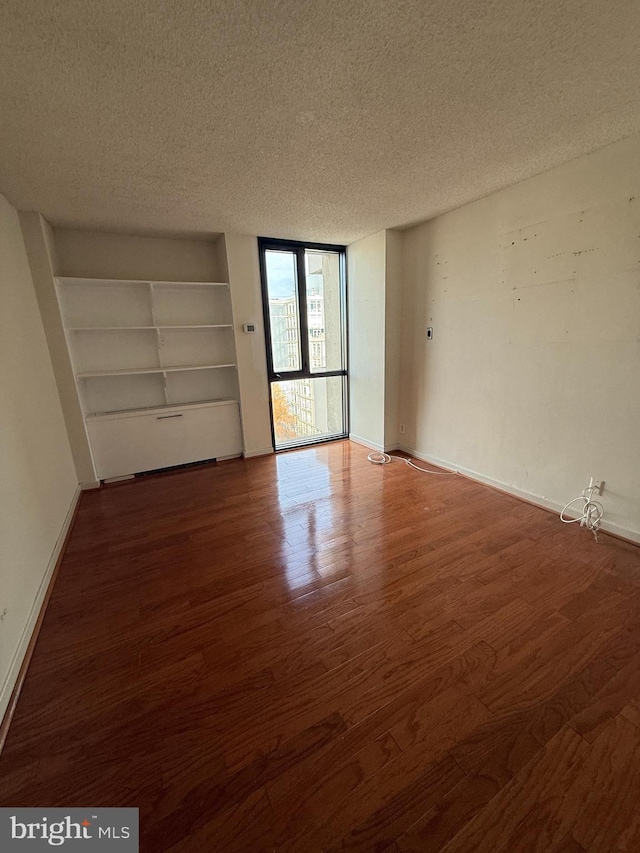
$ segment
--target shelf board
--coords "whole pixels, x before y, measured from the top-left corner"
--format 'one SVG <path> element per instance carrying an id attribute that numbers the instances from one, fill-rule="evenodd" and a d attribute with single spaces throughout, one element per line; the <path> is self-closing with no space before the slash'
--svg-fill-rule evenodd
<path id="1" fill-rule="evenodd" d="M 66 331 L 79 332 L 89 332 L 143 330 L 170 330 L 174 329 L 178 330 L 187 329 L 215 329 L 232 328 L 232 324 L 195 324 L 193 325 L 160 325 L 138 326 L 116 326 L 94 327 L 68 327 Z"/>
<path id="2" fill-rule="evenodd" d="M 99 332 L 106 331 L 153 330 L 152 331 L 156 329 L 156 326 L 107 326 L 103 327 L 68 327 L 66 331 L 77 332 L 91 332 L 95 331 Z"/>
<path id="3" fill-rule="evenodd" d="M 177 281 L 151 281 L 150 284 L 157 287 L 176 288 L 218 287 L 229 287 L 229 282 L 200 282 L 194 281 L 187 282 Z"/>
<path id="4" fill-rule="evenodd" d="M 149 280 L 107 279 L 102 279 L 83 277 L 56 277 L 56 283 L 66 285 L 91 286 L 127 286 L 144 285 L 148 286 L 151 282 Z"/>
<path id="5" fill-rule="evenodd" d="M 171 403 L 160 406 L 139 407 L 109 411 L 90 412 L 85 415 L 85 420 L 102 419 L 109 419 L 124 415 L 137 413 L 144 414 L 149 414 L 157 412 L 169 411 L 177 409 L 183 410 L 208 406 L 213 406 L 233 404 L 238 404 L 237 398 L 214 398 L 184 403 Z"/>
<path id="6" fill-rule="evenodd" d="M 227 364 L 207 364 L 187 365 L 156 367 L 104 370 L 81 372 L 76 374 L 78 379 L 82 379 L 109 376 L 120 376 L 176 372 L 186 371 L 228 368 L 236 368 L 236 363 L 231 363 Z"/>
<path id="7" fill-rule="evenodd" d="M 137 280 L 107 278 L 69 277 L 60 276 L 55 279 L 60 284 L 64 284 L 86 286 L 105 286 L 152 285 L 162 287 L 186 288 L 197 287 L 228 287 L 228 282 L 205 282 L 183 281 L 158 281 L 149 279 Z"/>
<path id="8" fill-rule="evenodd" d="M 232 324 L 195 324 L 191 325 L 162 325 L 155 327 L 160 330 L 185 329 L 229 329 L 233 328 Z"/>

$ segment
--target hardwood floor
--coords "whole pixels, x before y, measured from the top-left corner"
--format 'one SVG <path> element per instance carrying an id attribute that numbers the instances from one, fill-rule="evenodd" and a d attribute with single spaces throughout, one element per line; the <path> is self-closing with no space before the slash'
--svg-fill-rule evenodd
<path id="1" fill-rule="evenodd" d="M 428 477 L 399 464 L 371 466 L 362 447 L 345 441 L 267 458 L 205 466 L 85 493 L 0 764 L 0 804 L 16 806 L 138 806 L 142 851 L 377 851 L 381 853 L 507 853 L 608 853 L 640 850 L 640 550 L 604 535 L 598 545 L 586 531 L 561 525 L 555 516 L 460 477 Z"/>

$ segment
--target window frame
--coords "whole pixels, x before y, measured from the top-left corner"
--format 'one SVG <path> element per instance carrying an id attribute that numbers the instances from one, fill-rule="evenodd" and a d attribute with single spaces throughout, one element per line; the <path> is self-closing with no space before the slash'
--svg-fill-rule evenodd
<path id="1" fill-rule="evenodd" d="M 320 379 L 326 377 L 343 377 L 343 431 L 340 435 L 320 438 L 316 441 L 305 439 L 277 448 L 283 449 L 345 438 L 349 433 L 348 335 L 348 313 L 346 263 L 346 246 L 275 238 L 258 237 L 259 259 L 268 383 L 304 379 Z M 341 328 L 341 354 L 342 368 L 338 370 L 312 370 L 312 344 L 308 316 L 305 250 L 334 253 L 339 256 Z M 294 252 L 296 263 L 297 307 L 299 324 L 301 365 L 301 370 L 274 370 L 266 261 L 266 254 L 268 250 Z M 269 387 L 269 398 L 273 447 L 276 447 L 271 390 Z"/>

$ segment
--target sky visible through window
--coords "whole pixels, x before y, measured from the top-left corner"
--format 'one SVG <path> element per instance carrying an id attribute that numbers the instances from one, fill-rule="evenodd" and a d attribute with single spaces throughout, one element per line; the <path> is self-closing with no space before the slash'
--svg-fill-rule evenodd
<path id="1" fill-rule="evenodd" d="M 269 298 L 286 298 L 292 295 L 292 255 L 288 253 L 268 251 L 266 255 L 267 274 L 269 294 Z"/>

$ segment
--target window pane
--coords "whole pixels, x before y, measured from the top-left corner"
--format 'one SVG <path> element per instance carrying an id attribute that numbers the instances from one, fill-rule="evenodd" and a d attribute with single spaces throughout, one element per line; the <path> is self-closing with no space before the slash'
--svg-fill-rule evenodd
<path id="1" fill-rule="evenodd" d="M 340 255 L 336 252 L 305 250 L 306 289 L 309 344 L 310 372 L 315 373 L 343 369 L 343 340 L 341 319 L 342 307 L 340 279 Z"/>
<path id="2" fill-rule="evenodd" d="M 274 430 L 277 448 L 293 443 L 344 434 L 343 405 L 344 377 L 336 377 L 322 377 L 276 382 L 271 383 Z"/>
<path id="3" fill-rule="evenodd" d="M 265 262 L 271 332 L 271 343 L 274 372 L 294 371 L 302 369 L 300 342 L 298 300 L 296 257 L 293 252 L 268 250 L 265 253 Z"/>

